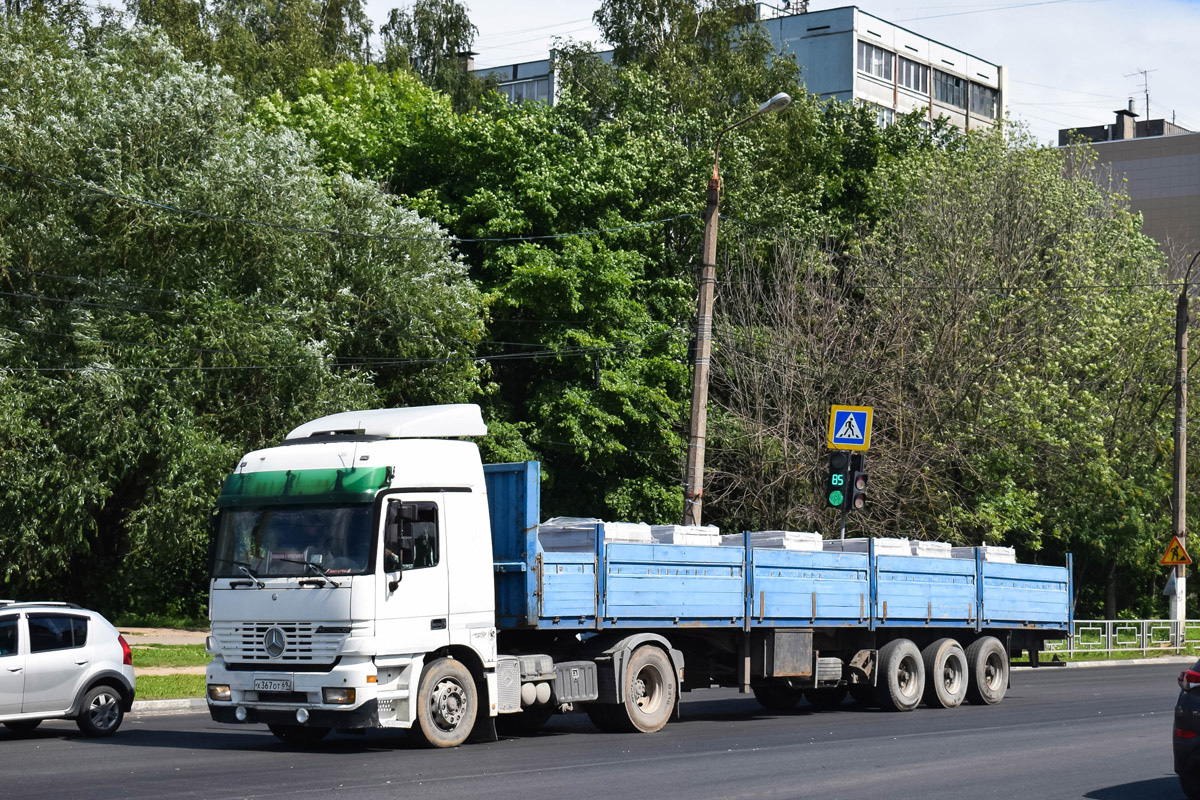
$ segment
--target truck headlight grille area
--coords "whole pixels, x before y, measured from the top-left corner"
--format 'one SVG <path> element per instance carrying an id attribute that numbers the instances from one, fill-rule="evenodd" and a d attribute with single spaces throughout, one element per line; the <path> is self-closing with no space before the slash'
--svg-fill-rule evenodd
<path id="1" fill-rule="evenodd" d="M 327 663 L 336 659 L 348 634 L 343 632 L 319 632 L 320 624 L 305 622 L 219 622 L 212 625 L 212 634 L 226 662 Z"/>

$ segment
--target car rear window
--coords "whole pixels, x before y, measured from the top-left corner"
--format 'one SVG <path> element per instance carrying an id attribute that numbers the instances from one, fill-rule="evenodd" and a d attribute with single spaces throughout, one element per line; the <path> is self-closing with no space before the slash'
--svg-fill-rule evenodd
<path id="1" fill-rule="evenodd" d="M 18 618 L 14 616 L 9 617 L 0 618 L 0 657 L 11 655 L 15 655 L 18 651 Z"/>
<path id="2" fill-rule="evenodd" d="M 87 619 L 75 616 L 50 614 L 30 614 L 29 618 L 30 640 L 30 652 L 34 653 L 85 646 L 87 638 Z"/>

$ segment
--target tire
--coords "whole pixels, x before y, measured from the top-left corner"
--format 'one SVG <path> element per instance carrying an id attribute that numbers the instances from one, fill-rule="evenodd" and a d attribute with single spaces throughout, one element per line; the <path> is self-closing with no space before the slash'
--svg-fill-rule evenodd
<path id="1" fill-rule="evenodd" d="M 888 711 L 910 711 L 916 708 L 921 701 L 925 685 L 925 672 L 921 654 L 914 643 L 906 639 L 898 639 L 888 643 L 879 649 L 879 671 L 875 695 L 876 701 L 881 708 Z"/>
<path id="2" fill-rule="evenodd" d="M 653 733 L 665 726 L 674 710 L 678 697 L 676 672 L 668 656 L 658 646 L 644 645 L 635 650 L 626 666 L 623 703 L 616 706 L 620 713 L 619 720 L 621 727 L 630 732 Z"/>
<path id="3" fill-rule="evenodd" d="M 496 717 L 497 732 L 502 735 L 511 736 L 526 736 L 535 734 L 541 730 L 558 709 L 552 702 L 529 707 L 518 713 L 500 715 Z"/>
<path id="4" fill-rule="evenodd" d="M 922 656 L 926 677 L 924 700 L 928 708 L 953 708 L 959 706 L 965 699 L 969 682 L 967 657 L 961 646 L 953 639 L 943 638 L 927 646 L 922 652 Z"/>
<path id="5" fill-rule="evenodd" d="M 328 736 L 331 731 L 330 727 L 291 725 L 275 724 L 269 724 L 268 727 L 272 734 L 282 742 L 289 745 L 298 746 L 304 746 L 316 744 Z"/>
<path id="6" fill-rule="evenodd" d="M 819 710 L 834 710 L 841 706 L 849 691 L 847 685 L 838 685 L 840 686 L 811 688 L 804 690 L 804 696 L 810 705 Z"/>
<path id="7" fill-rule="evenodd" d="M 417 696 L 417 723 L 414 728 L 425 742 L 434 747 L 441 748 L 455 747 L 464 743 L 472 731 L 478 711 L 478 699 L 474 678 L 463 663 L 452 658 L 439 658 L 428 665 L 420 681 Z"/>
<path id="8" fill-rule="evenodd" d="M 1001 702 L 1006 694 L 1009 675 L 1009 663 L 1007 654 L 999 639 L 988 636 L 973 642 L 966 650 L 966 657 L 969 673 L 969 680 L 966 697 L 972 704 L 992 705 Z"/>
<path id="9" fill-rule="evenodd" d="M 5 727 L 17 734 L 23 734 L 31 732 L 37 728 L 41 724 L 42 720 L 37 719 L 33 720 L 23 720 L 4 723 Z"/>
<path id="10" fill-rule="evenodd" d="M 783 682 L 770 682 L 770 683 L 754 685 L 752 689 L 756 699 L 764 709 L 777 712 L 788 712 L 793 710 L 804 695 L 803 691 L 792 687 Z"/>
<path id="11" fill-rule="evenodd" d="M 109 736 L 116 732 L 123 721 L 124 711 L 121 705 L 122 699 L 120 693 L 110 685 L 102 684 L 90 689 L 84 696 L 80 705 L 79 715 L 76 720 L 77 727 L 85 735 L 91 737 L 102 737 Z"/>

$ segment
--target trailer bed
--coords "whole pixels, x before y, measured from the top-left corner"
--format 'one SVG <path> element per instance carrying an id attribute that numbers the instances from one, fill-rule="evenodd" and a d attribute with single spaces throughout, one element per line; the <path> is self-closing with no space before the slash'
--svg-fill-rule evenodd
<path id="1" fill-rule="evenodd" d="M 789 551 L 776 549 L 604 542 L 597 525 L 594 552 L 545 552 L 537 540 L 539 469 L 536 462 L 485 466 L 491 516 L 497 592 L 497 622 L 502 629 L 593 631 L 613 629 L 694 628 L 753 630 L 762 627 L 921 627 L 1069 631 L 1071 611 L 1071 576 L 1069 567 L 986 562 L 977 552 L 975 560 L 875 554 L 873 545 L 867 553 Z"/>

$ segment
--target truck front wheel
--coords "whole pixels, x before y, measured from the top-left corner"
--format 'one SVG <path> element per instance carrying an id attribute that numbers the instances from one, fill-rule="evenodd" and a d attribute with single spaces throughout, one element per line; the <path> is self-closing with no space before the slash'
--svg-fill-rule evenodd
<path id="1" fill-rule="evenodd" d="M 462 663 L 451 658 L 441 658 L 430 663 L 420 681 L 417 696 L 417 725 L 413 727 L 428 744 L 441 748 L 458 746 L 466 741 L 475 722 L 478 704 L 474 679 Z"/>

